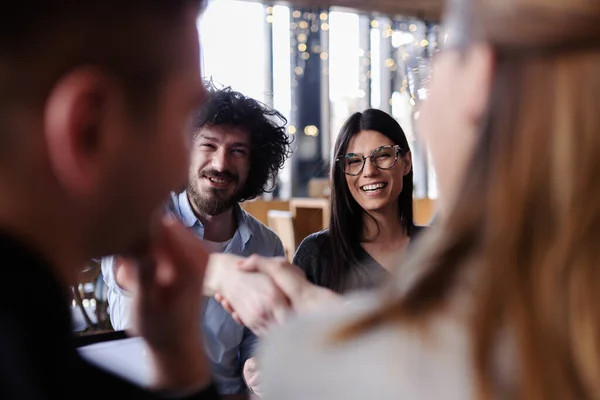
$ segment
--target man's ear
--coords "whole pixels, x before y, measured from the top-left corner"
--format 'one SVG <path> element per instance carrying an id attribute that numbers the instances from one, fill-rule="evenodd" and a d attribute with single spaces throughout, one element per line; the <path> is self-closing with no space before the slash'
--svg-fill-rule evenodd
<path id="1" fill-rule="evenodd" d="M 494 56 L 491 47 L 488 45 L 479 44 L 481 45 L 474 45 L 468 49 L 464 62 L 465 74 L 469 79 L 462 79 L 464 97 L 468 112 L 473 121 L 479 121 L 487 109 L 493 76 L 494 68 Z"/>
<path id="2" fill-rule="evenodd" d="M 52 89 L 46 101 L 44 112 L 44 132 L 49 161 L 57 180 L 71 196 L 87 196 L 92 195 L 101 177 L 101 160 L 104 156 L 103 152 L 107 146 L 105 135 L 110 135 L 111 131 L 107 126 L 111 106 L 110 102 L 116 100 L 116 89 L 111 80 L 106 75 L 95 69 L 89 68 L 82 68 L 65 75 Z"/>

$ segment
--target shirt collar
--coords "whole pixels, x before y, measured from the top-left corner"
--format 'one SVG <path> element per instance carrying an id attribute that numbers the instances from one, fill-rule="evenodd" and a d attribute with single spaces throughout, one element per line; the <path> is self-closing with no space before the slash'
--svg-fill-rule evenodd
<path id="1" fill-rule="evenodd" d="M 186 227 L 190 228 L 197 224 L 202 225 L 201 221 L 196 216 L 189 201 L 187 194 L 187 191 L 183 191 L 178 196 L 180 213 L 182 222 Z M 249 216 L 246 211 L 242 209 L 238 203 L 235 203 L 233 207 L 236 217 L 238 225 L 237 231 L 240 235 L 243 243 L 246 244 L 250 239 L 252 235 L 252 231 L 249 226 Z"/>
<path id="2" fill-rule="evenodd" d="M 193 227 L 196 223 L 200 223 L 193 210 L 190 203 L 187 195 L 187 191 L 182 191 L 178 196 L 179 209 L 180 213 L 181 220 L 184 225 L 189 228 Z"/>

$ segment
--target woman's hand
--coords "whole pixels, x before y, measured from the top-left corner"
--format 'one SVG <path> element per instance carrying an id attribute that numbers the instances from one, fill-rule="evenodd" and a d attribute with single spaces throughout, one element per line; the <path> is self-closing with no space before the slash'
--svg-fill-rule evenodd
<path id="1" fill-rule="evenodd" d="M 330 290 L 317 286 L 309 282 L 300 268 L 291 264 L 284 258 L 273 258 L 254 255 L 239 262 L 237 267 L 246 272 L 252 272 L 264 274 L 270 278 L 278 289 L 286 296 L 289 301 L 292 310 L 296 312 L 309 312 L 318 310 L 329 306 L 335 303 L 341 302 L 341 297 Z M 237 309 L 227 296 L 220 293 L 216 297 L 221 303 L 233 316 L 238 321 L 244 321 L 245 316 L 243 310 Z M 263 325 L 268 326 L 273 322 L 272 317 L 269 321 L 265 321 Z M 281 323 L 281 318 L 276 322 Z"/>

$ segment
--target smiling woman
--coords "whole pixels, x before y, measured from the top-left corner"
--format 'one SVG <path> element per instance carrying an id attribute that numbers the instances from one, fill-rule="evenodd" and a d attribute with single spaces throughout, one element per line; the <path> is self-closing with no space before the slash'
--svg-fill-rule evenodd
<path id="1" fill-rule="evenodd" d="M 294 263 L 304 269 L 309 280 L 314 283 L 339 292 L 345 292 L 377 286 L 396 269 L 411 240 L 418 234 L 421 228 L 414 225 L 412 204 L 413 192 L 412 159 L 405 133 L 393 117 L 379 110 L 369 109 L 362 113 L 355 113 L 346 121 L 336 141 L 334 153 L 335 161 L 331 173 L 332 188 L 330 228 L 307 237 L 300 245 L 294 258 Z"/>

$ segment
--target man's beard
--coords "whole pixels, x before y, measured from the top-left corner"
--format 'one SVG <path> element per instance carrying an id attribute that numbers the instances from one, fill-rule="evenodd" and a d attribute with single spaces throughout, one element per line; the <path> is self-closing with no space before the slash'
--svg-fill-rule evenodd
<path id="1" fill-rule="evenodd" d="M 212 188 L 200 189 L 198 182 L 202 178 L 207 175 L 212 176 L 217 176 L 221 174 L 213 172 L 205 175 L 201 174 L 201 177 L 189 182 L 187 188 L 187 193 L 193 203 L 199 211 L 208 215 L 213 216 L 219 215 L 235 205 L 238 202 L 239 194 L 242 188 L 237 186 L 231 195 L 227 195 L 227 189 Z M 237 182 L 236 178 L 233 182 Z"/>

